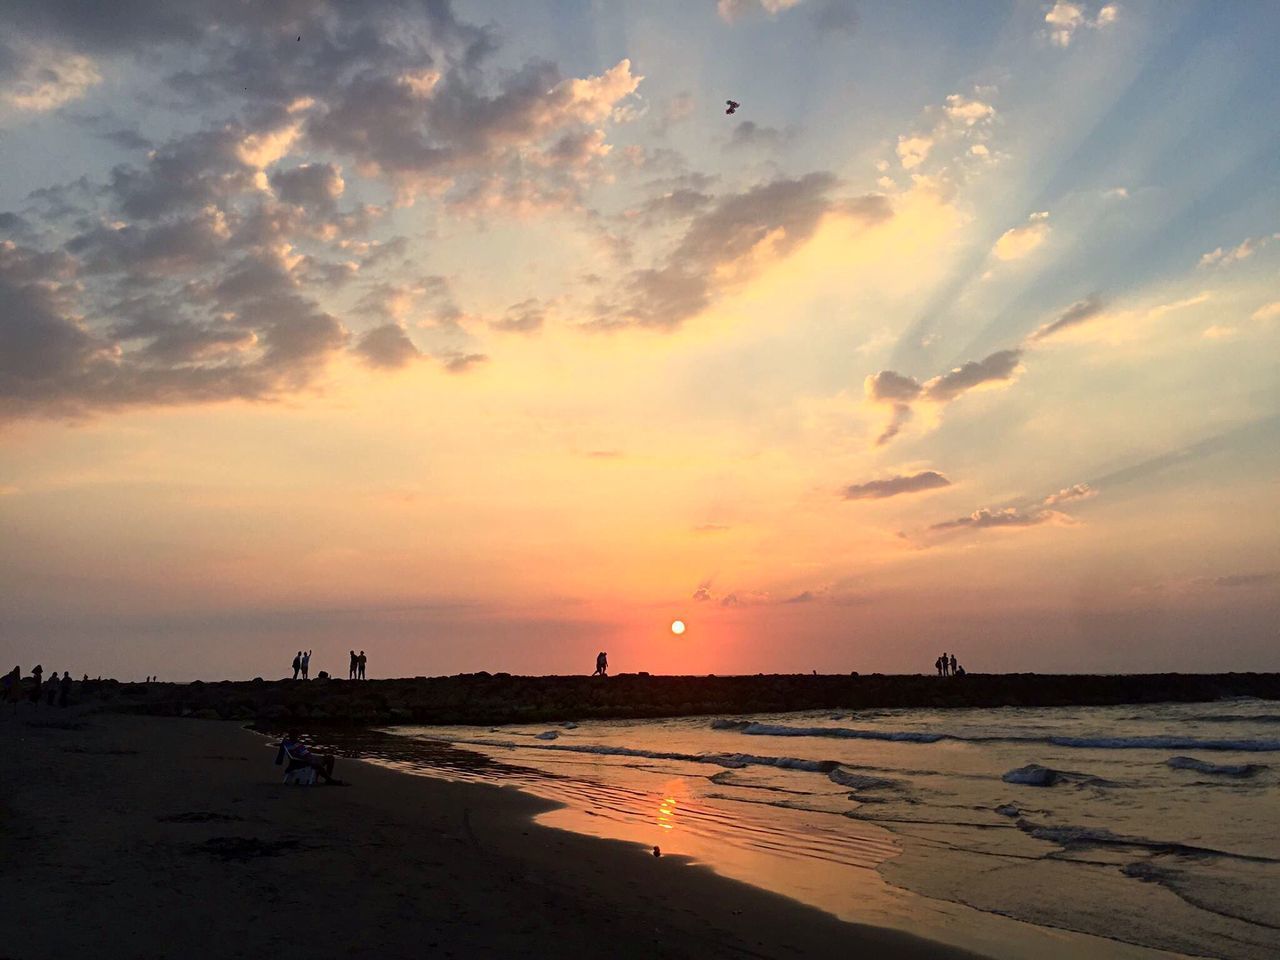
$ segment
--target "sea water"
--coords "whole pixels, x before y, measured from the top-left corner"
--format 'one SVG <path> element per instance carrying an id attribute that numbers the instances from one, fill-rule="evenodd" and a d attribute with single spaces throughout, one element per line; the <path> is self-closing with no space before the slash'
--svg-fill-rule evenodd
<path id="1" fill-rule="evenodd" d="M 373 759 L 418 773 L 511 785 L 562 804 L 539 819 L 552 826 L 635 842 L 706 865 L 722 874 L 788 895 L 850 920 L 890 926 L 993 955 L 1008 957 L 1130 957 L 1180 955 L 1245 958 L 1280 957 L 1280 704 L 1249 699 L 1210 703 L 1078 708 L 835 711 L 503 727 L 395 727 L 364 753 Z M 429 743 L 452 745 L 446 752 L 418 750 Z"/>

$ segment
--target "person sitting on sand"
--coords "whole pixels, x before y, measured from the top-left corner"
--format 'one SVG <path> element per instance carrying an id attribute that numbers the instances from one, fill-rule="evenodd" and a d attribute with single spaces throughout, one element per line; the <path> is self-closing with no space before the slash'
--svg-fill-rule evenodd
<path id="1" fill-rule="evenodd" d="M 312 767 L 328 783 L 342 783 L 332 776 L 336 760 L 333 755 L 318 755 L 309 750 L 296 733 L 288 733 L 282 741 L 275 761 L 277 765 L 283 764 L 286 758 L 292 762 Z"/>
<path id="2" fill-rule="evenodd" d="M 954 670 L 955 675 L 961 677 L 965 676 L 965 670 L 962 665 L 958 665 Z"/>
<path id="3" fill-rule="evenodd" d="M 353 648 L 350 652 L 349 679 L 353 680 L 357 679 L 358 673 L 358 667 L 359 659 Z"/>

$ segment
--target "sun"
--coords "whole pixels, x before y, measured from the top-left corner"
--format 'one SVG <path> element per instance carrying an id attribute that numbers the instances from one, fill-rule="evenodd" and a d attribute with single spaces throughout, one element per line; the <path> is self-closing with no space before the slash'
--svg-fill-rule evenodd
<path id="1" fill-rule="evenodd" d="M 681 620 L 678 619 L 673 621 L 670 628 L 672 633 L 678 636 L 683 634 L 686 628 L 685 623 Z"/>

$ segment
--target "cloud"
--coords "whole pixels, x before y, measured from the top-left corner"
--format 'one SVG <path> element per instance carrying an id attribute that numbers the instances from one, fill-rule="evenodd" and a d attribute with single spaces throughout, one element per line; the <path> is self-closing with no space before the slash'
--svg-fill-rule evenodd
<path id="1" fill-rule="evenodd" d="M 860 20 L 855 0 L 822 0 L 813 6 L 810 13 L 810 19 L 815 29 L 825 37 L 837 33 L 853 34 L 858 28 Z"/>
<path id="2" fill-rule="evenodd" d="M 838 181 L 831 173 L 817 172 L 794 178 L 781 178 L 721 197 L 693 217 L 670 255 L 651 266 L 631 271 L 614 303 L 601 303 L 599 326 L 627 324 L 670 330 L 708 307 L 720 290 L 749 278 L 761 267 L 761 260 L 780 259 L 810 238 L 827 215 L 840 215 L 869 226 L 893 216 L 887 198 L 874 194 L 848 198 L 833 196 Z"/>
<path id="3" fill-rule="evenodd" d="M 992 250 L 994 256 L 1004 262 L 1023 258 L 1040 246 L 1048 236 L 1050 229 L 1048 222 L 1049 214 L 1046 210 L 1031 214 L 1026 224 L 1007 230 L 997 241 Z"/>
<path id="4" fill-rule="evenodd" d="M 970 99 L 958 93 L 947 96 L 945 109 L 946 115 L 951 119 L 966 126 L 972 126 L 995 115 L 995 108 L 989 104 L 977 99 Z"/>
<path id="5" fill-rule="evenodd" d="M 1273 234 L 1247 238 L 1234 247 L 1228 248 L 1219 247 L 1203 255 L 1200 259 L 1198 264 L 1201 268 L 1212 267 L 1224 267 L 1248 259 L 1256 252 L 1269 244 L 1272 240 L 1280 238 L 1280 234 Z"/>
<path id="6" fill-rule="evenodd" d="M 924 471 L 910 475 L 897 475 L 891 478 L 866 482 L 849 486 L 842 492 L 845 500 L 880 499 L 950 486 L 951 482 L 943 475 L 935 471 Z"/>
<path id="7" fill-rule="evenodd" d="M 421 358 L 422 354 L 412 342 L 403 328 L 395 323 L 388 323 L 368 330 L 362 335 L 357 343 L 355 350 L 369 366 L 376 368 L 397 369 Z"/>
<path id="8" fill-rule="evenodd" d="M 923 384 L 921 391 L 921 398 L 936 403 L 948 403 L 965 393 L 984 384 L 1012 380 L 1020 369 L 1021 350 L 1014 349 L 998 351 L 979 361 L 968 361 L 958 367 Z"/>
<path id="9" fill-rule="evenodd" d="M 346 186 L 339 167 L 329 163 L 306 163 L 288 170 L 278 171 L 270 176 L 269 181 L 279 198 L 286 203 L 312 208 L 325 213 L 332 213 Z"/>
<path id="10" fill-rule="evenodd" d="M 1064 49 L 1070 45 L 1077 31 L 1081 29 L 1091 29 L 1100 30 L 1114 23 L 1119 16 L 1119 5 L 1111 3 L 1101 6 L 1093 17 L 1088 16 L 1083 5 L 1063 0 L 1056 0 L 1053 6 L 1046 14 L 1044 20 L 1047 25 L 1046 33 L 1051 43 Z"/>
<path id="11" fill-rule="evenodd" d="M 0 97 L 18 110 L 34 112 L 48 112 L 83 97 L 87 91 L 101 82 L 102 77 L 94 61 L 88 57 L 49 47 L 0 50 Z"/>
<path id="12" fill-rule="evenodd" d="M 917 134 L 909 136 L 899 136 L 896 151 L 903 168 L 910 171 L 921 165 L 927 158 L 934 145 L 934 138 L 928 135 Z"/>
<path id="13" fill-rule="evenodd" d="M 716 523 L 704 523 L 694 527 L 693 532 L 701 534 L 711 534 L 725 532 L 731 528 L 727 525 Z"/>
<path id="14" fill-rule="evenodd" d="M 732 23 L 751 13 L 762 12 L 772 17 L 788 10 L 800 4 L 803 0 L 717 0 L 717 12 L 722 20 L 728 23 Z"/>
<path id="15" fill-rule="evenodd" d="M 998 528 L 1013 529 L 1033 527 L 1047 524 L 1070 525 L 1077 523 L 1075 519 L 1056 508 L 1065 504 L 1091 498 L 1098 494 L 1098 489 L 1086 483 L 1077 483 L 1045 497 L 1041 500 L 1027 507 L 1010 506 L 998 509 L 981 508 L 966 516 L 933 524 L 928 529 L 929 533 L 965 530 L 977 530 Z"/>
<path id="16" fill-rule="evenodd" d="M 1021 369 L 1021 349 L 996 351 L 980 361 L 968 361 L 946 373 L 935 377 L 922 384 L 913 378 L 890 370 L 884 370 L 868 376 L 864 382 L 864 389 L 868 402 L 889 408 L 891 418 L 877 440 L 877 445 L 883 445 L 896 436 L 912 417 L 912 404 L 920 402 L 944 406 L 971 390 L 990 384 L 1012 381 Z"/>
<path id="17" fill-rule="evenodd" d="M 754 149 L 775 150 L 787 144 L 794 136 L 793 132 L 766 126 L 761 126 L 750 120 L 742 120 L 734 128 L 726 149 Z"/>
<path id="18" fill-rule="evenodd" d="M 1078 483 L 1047 496 L 1042 502 L 1043 506 L 1049 507 L 1064 503 L 1090 498 L 1098 494 L 1098 490 L 1087 483 Z"/>
<path id="19" fill-rule="evenodd" d="M 1280 300 L 1276 300 L 1264 305 L 1260 307 L 1251 315 L 1251 319 L 1256 322 L 1264 322 L 1280 318 Z"/>
<path id="20" fill-rule="evenodd" d="M 505 317 L 490 322 L 490 327 L 501 332 L 533 333 L 541 329 L 546 320 L 546 309 L 538 299 L 527 299 L 508 307 Z"/>
<path id="21" fill-rule="evenodd" d="M 1099 315 L 1104 310 L 1104 304 L 1095 294 L 1072 304 L 1052 321 L 1043 325 L 1030 335 L 1029 340 L 1034 342 L 1042 340 L 1055 334 L 1086 322 Z"/>
<path id="22" fill-rule="evenodd" d="M 934 524 L 929 527 L 929 531 L 942 531 L 960 529 L 1018 528 L 1028 527 L 1066 520 L 1065 515 L 1050 510 L 1035 510 L 1026 512 L 1010 507 L 999 510 L 980 509 L 967 516 Z"/>
<path id="23" fill-rule="evenodd" d="M 448 372 L 457 374 L 466 372 L 476 366 L 490 360 L 487 355 L 479 353 L 468 353 L 458 352 L 441 357 L 445 367 Z"/>
<path id="24" fill-rule="evenodd" d="M 1280 572 L 1265 572 L 1259 573 L 1227 575 L 1214 578 L 1212 582 L 1214 586 L 1221 588 L 1242 588 L 1269 585 L 1280 581 Z"/>

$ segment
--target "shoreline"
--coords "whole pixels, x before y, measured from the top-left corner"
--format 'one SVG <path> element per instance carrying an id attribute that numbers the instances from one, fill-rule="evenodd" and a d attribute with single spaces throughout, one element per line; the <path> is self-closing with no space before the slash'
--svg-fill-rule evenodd
<path id="1" fill-rule="evenodd" d="M 109 957 L 169 956 L 419 956 L 426 947 L 441 955 L 685 957 L 843 957 L 863 950 L 874 956 L 960 958 L 977 956 L 893 930 L 844 922 L 822 911 L 669 856 L 656 858 L 628 843 L 591 838 L 534 822 L 556 805 L 510 789 L 415 776 L 344 758 L 339 771 L 355 783 L 349 787 L 286 788 L 260 735 L 232 724 L 188 722 L 72 708 L 58 711 L 21 710 L 0 720 L 7 785 L 0 807 L 0 921 L 8 931 L 30 931 L 12 944 L 21 960 L 87 954 Z"/>
<path id="2" fill-rule="evenodd" d="M 301 721 L 313 728 L 328 725 L 490 725 L 596 719 L 650 719 L 662 717 L 778 713 L 820 709 L 856 710 L 907 708 L 940 709 L 1014 707 L 1075 707 L 1210 701 L 1239 696 L 1280 700 L 1280 673 L 1099 675 L 971 674 L 961 678 L 914 675 L 854 675 L 654 676 L 625 673 L 603 678 L 583 676 L 525 676 L 481 673 L 452 676 L 356 681 L 337 679 L 228 681 L 142 684 L 101 681 L 76 685 L 75 697 L 103 702 L 108 708 L 143 714 L 238 720 L 268 726 Z"/>

